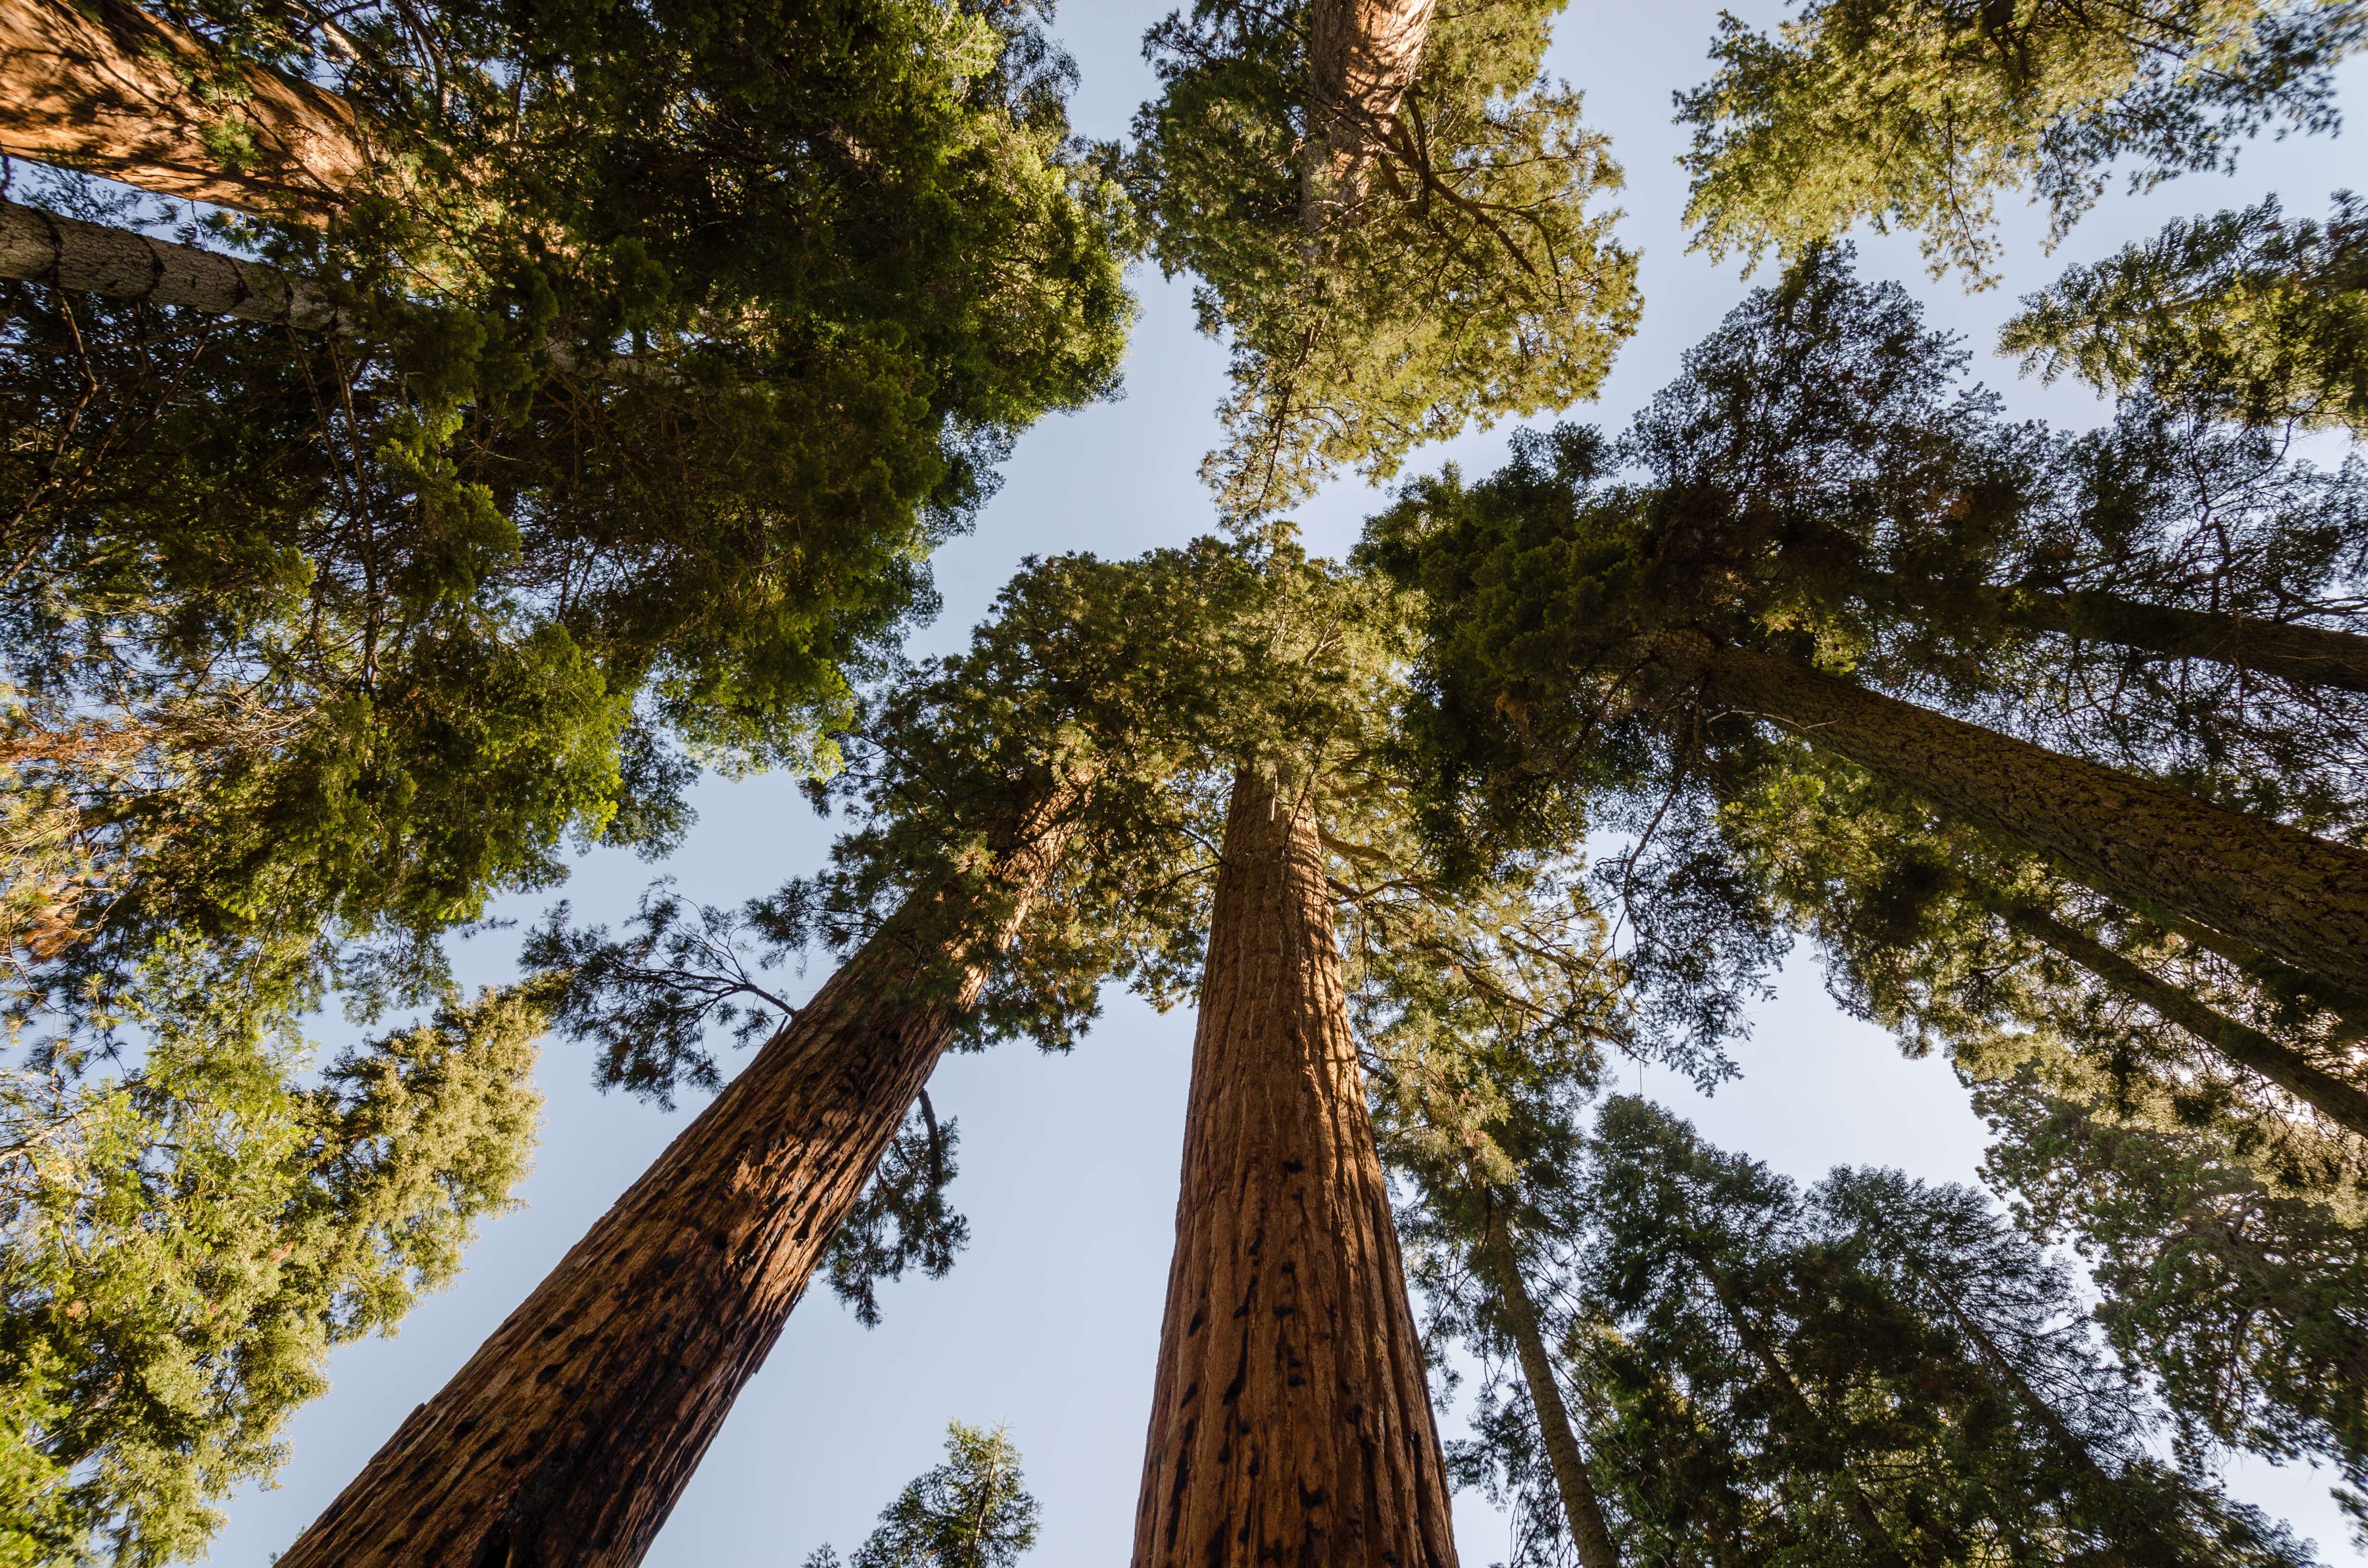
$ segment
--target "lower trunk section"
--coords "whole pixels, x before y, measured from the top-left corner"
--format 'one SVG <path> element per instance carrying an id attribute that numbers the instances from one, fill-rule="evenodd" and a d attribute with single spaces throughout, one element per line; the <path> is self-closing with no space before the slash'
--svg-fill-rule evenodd
<path id="1" fill-rule="evenodd" d="M 838 1224 L 853 1204 L 984 979 L 977 963 L 945 957 L 963 944 L 921 942 L 907 926 L 893 927 L 860 949 L 597 1224 L 433 1401 L 416 1409 L 359 1476 L 279 1560 L 282 1568 L 620 1568 L 639 1563 L 747 1380 L 760 1367 Z"/>
<path id="2" fill-rule="evenodd" d="M 1247 772 L 1236 779 L 1217 886 L 1195 1047 L 1177 1227 L 1133 1560 L 1135 1568 L 1255 1568 L 1272 1563 L 1343 1568 L 1454 1568 L 1448 1494 L 1416 1328 L 1348 1021 L 1313 799 Z"/>

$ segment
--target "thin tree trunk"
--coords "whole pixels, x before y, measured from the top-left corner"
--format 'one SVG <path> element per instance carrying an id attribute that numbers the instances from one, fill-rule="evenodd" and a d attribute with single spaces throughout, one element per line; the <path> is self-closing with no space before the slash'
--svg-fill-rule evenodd
<path id="1" fill-rule="evenodd" d="M 1425 1367 L 1347 1016 L 1315 812 L 1307 792 L 1246 771 L 1236 778 L 1218 877 L 1195 1043 L 1177 1224 L 1133 1558 L 1134 1568 L 1259 1568 L 1273 1562 L 1337 1568 L 1452 1568 L 1456 1562 L 1443 1458 L 1429 1402 Z"/>
<path id="2" fill-rule="evenodd" d="M 1561 1500 L 1583 1568 L 1619 1568 L 1620 1560 L 1587 1471 L 1586 1459 L 1564 1401 L 1528 1290 L 1501 1220 L 1492 1216 L 1482 1244 L 1504 1307 Z"/>
<path id="3" fill-rule="evenodd" d="M 173 306 L 331 333 L 350 330 L 351 322 L 317 285 L 265 266 L 120 229 L 77 220 L 0 199 L 0 278 L 40 282 L 63 290 Z"/>
<path id="4" fill-rule="evenodd" d="M 2368 637 L 2329 629 L 2156 605 L 2095 590 L 2055 593 L 1984 585 L 1972 591 L 1974 600 L 2009 624 L 2113 643 L 2177 659 L 2195 658 L 2248 669 L 2302 685 L 2368 692 Z M 1884 577 L 1875 590 L 1876 596 L 1919 608 L 1960 597 L 1964 591 L 1903 578 Z"/>
<path id="5" fill-rule="evenodd" d="M 2050 751 L 1847 682 L 1799 664 L 1681 631 L 1665 635 L 1656 649 L 1671 672 L 1705 685 L 1715 701 L 1771 720 L 1978 827 L 1997 832 L 2056 862 L 2067 874 L 2112 897 L 2150 902 L 2250 942 L 2294 967 L 2347 986 L 2368 989 L 2368 854 L 2221 807 L 2151 780 Z"/>
<path id="6" fill-rule="evenodd" d="M 281 1568 L 622 1568 L 640 1562 L 743 1387 L 762 1363 L 819 1259 L 983 983 L 987 955 L 1003 941 L 1059 856 L 1066 832 L 1056 806 L 1030 819 L 1001 859 L 1000 935 L 965 927 L 959 898 L 903 916 L 860 948 L 598 1223 L 432 1401 L 416 1408 L 360 1474 L 282 1557 Z"/>
<path id="7" fill-rule="evenodd" d="M 2184 989 L 2165 981 L 2115 949 L 2066 924 L 2050 912 L 2032 905 L 2001 902 L 1993 906 L 2009 924 L 2064 954 L 2113 988 L 2141 1003 L 2212 1048 L 2232 1063 L 2258 1074 L 2351 1131 L 2368 1136 L 2368 1092 L 2311 1063 L 2299 1052 L 2205 1005 Z"/>
<path id="8" fill-rule="evenodd" d="M 2337 1026 L 2330 1033 L 2329 1045 L 2346 1046 L 2368 1038 L 2368 998 L 2317 976 L 2305 973 L 2277 960 L 2252 945 L 2175 915 L 2157 905 L 2140 904 L 2136 910 L 2194 946 L 2215 954 L 2246 973 L 2257 986 L 2285 986 L 2307 997 L 2317 1008 L 2334 1017 Z"/>
<path id="9" fill-rule="evenodd" d="M 1708 1259 L 1698 1256 L 1691 1259 L 1710 1286 L 1745 1349 L 1760 1368 L 1763 1385 L 1792 1411 L 1806 1434 L 1821 1432 L 1826 1423 L 1803 1392 L 1763 1331 L 1736 1297 L 1726 1276 Z M 1804 1454 L 1813 1467 L 1836 1481 L 1844 1504 L 1863 1535 L 1863 1546 L 1880 1568 L 1909 1568 L 1845 1460 L 1838 1456 L 1829 1460 Z"/>
<path id="10" fill-rule="evenodd" d="M 0 0 L 0 153 L 93 172 L 154 192 L 250 210 L 293 213 L 322 222 L 352 193 L 370 161 L 352 108 L 336 95 L 253 64 L 238 72 L 238 97 L 208 104 L 183 76 L 206 84 L 217 64 L 205 42 L 120 0 L 101 0 L 91 14 L 68 0 Z M 253 150 L 241 167 L 231 167 L 217 150 L 225 131 Z"/>

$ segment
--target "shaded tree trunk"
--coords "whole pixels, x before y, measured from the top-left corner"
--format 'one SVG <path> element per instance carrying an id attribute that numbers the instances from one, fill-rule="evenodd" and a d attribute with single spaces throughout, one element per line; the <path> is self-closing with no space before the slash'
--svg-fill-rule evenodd
<path id="1" fill-rule="evenodd" d="M 2009 925 L 2054 949 L 2113 988 L 2141 1003 L 2213 1049 L 2234 1064 L 2258 1074 L 2351 1131 L 2368 1136 L 2368 1092 L 2311 1063 L 2303 1054 L 2207 1006 L 2184 989 L 2161 979 L 2118 950 L 2066 924 L 2050 912 L 2032 905 L 2002 903 L 1993 906 Z"/>
<path id="2" fill-rule="evenodd" d="M 2008 624 L 2109 642 L 2176 659 L 2199 659 L 2248 669 L 2302 685 L 2368 693 L 2368 637 L 2330 629 L 2159 606 L 2095 590 L 2057 593 L 1986 586 L 1972 591 L 1980 607 Z M 1896 577 L 1880 579 L 1878 597 L 1925 608 L 1943 600 L 1960 600 L 1963 590 Z"/>
<path id="3" fill-rule="evenodd" d="M 1195 1044 L 1177 1222 L 1133 1558 L 1134 1568 L 1253 1568 L 1277 1562 L 1337 1568 L 1452 1568 L 1456 1561 L 1443 1462 L 1398 1246 L 1348 1020 L 1314 803 L 1307 791 L 1244 771 L 1235 780 L 1217 883 Z"/>
<path id="4" fill-rule="evenodd" d="M 2054 752 L 1858 686 L 1793 662 L 1681 631 L 1664 636 L 1656 651 L 1669 671 L 1702 686 L 1713 701 L 1776 722 L 1975 826 L 1996 832 L 2057 863 L 2068 875 L 2124 902 L 2148 901 L 2258 946 L 2281 960 L 2348 987 L 2368 988 L 2368 854 L 2218 806 L 2154 781 Z"/>
<path id="5" fill-rule="evenodd" d="M 989 953 L 1003 943 L 1059 857 L 1066 834 L 1057 804 L 1034 814 L 998 858 L 1002 913 L 982 931 L 963 915 L 981 906 L 957 897 L 903 914 L 859 949 L 596 1225 L 433 1400 L 417 1407 L 359 1476 L 281 1558 L 282 1568 L 620 1568 L 640 1562 L 744 1385 L 761 1365 L 824 1251 L 939 1059 L 959 1015 L 979 994 Z"/>
<path id="6" fill-rule="evenodd" d="M 1620 1560 L 1587 1471 L 1586 1459 L 1561 1393 L 1532 1302 L 1501 1220 L 1492 1216 L 1482 1246 L 1510 1325 L 1523 1375 L 1564 1509 L 1583 1568 L 1619 1568 Z"/>
<path id="7" fill-rule="evenodd" d="M 335 94 L 256 65 L 237 71 L 236 93 L 210 104 L 183 77 L 206 84 L 219 67 L 207 43 L 120 0 L 102 0 L 92 15 L 67 0 L 0 0 L 0 153 L 93 172 L 156 193 L 252 210 L 295 213 L 320 223 L 336 211 L 369 166 L 368 153 L 353 109 Z M 227 132 L 252 151 L 235 168 L 216 149 Z"/>
<path id="8" fill-rule="evenodd" d="M 1422 50 L 1438 0 L 1311 0 L 1309 21 L 1310 92 L 1307 160 L 1302 199 L 1302 223 L 1312 235 L 1321 231 L 1331 217 L 1355 207 L 1362 195 L 1364 164 L 1386 141 L 1396 113 L 1418 72 Z"/>
<path id="9" fill-rule="evenodd" d="M 332 333 L 347 330 L 352 324 L 318 286 L 266 266 L 120 229 L 55 214 L 0 199 L 0 278 L 40 282 L 67 290 L 171 306 Z"/>

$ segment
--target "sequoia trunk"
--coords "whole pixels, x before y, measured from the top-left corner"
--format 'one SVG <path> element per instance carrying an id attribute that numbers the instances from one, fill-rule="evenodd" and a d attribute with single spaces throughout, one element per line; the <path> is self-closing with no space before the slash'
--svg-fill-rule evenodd
<path id="1" fill-rule="evenodd" d="M 1418 71 L 1422 49 L 1437 0 L 1311 0 L 1309 28 L 1310 91 L 1308 148 L 1301 221 L 1311 234 L 1319 232 L 1335 212 L 1354 207 L 1362 193 L 1362 165 L 1372 151 L 1384 143 L 1397 112 Z"/>
<path id="2" fill-rule="evenodd" d="M 1999 912 L 2009 924 L 2053 948 L 2113 988 L 2136 1000 L 2212 1048 L 2230 1062 L 2258 1074 L 2351 1132 L 2368 1135 L 2368 1093 L 2312 1063 L 2299 1052 L 2209 1006 L 2180 987 L 2165 981 L 2114 949 L 2070 926 L 2045 910 L 2020 904 L 2000 906 Z"/>
<path id="3" fill-rule="evenodd" d="M 1488 1268 L 1497 1286 L 1558 1492 L 1583 1568 L 1618 1568 L 1620 1561 L 1587 1471 L 1586 1460 L 1560 1391 L 1531 1298 L 1502 1221 L 1492 1218 L 1483 1244 Z"/>
<path id="4" fill-rule="evenodd" d="M 1442 1454 L 1429 1402 L 1425 1369 L 1348 1020 L 1314 802 L 1307 790 L 1244 771 L 1235 781 L 1217 881 L 1191 1075 L 1177 1223 L 1133 1559 L 1134 1568 L 1252 1568 L 1276 1562 L 1338 1568 L 1454 1568 L 1455 1555 Z"/>
<path id="5" fill-rule="evenodd" d="M 951 901 L 906 915 L 861 947 L 615 1205 L 432 1401 L 416 1408 L 352 1483 L 279 1560 L 282 1568 L 612 1568 L 639 1563 L 746 1381 L 758 1369 L 826 1246 L 982 984 L 995 930 L 965 929 Z M 1043 816 L 1000 861 L 1004 891 L 1020 909 L 1057 858 L 1065 831 Z"/>
<path id="6" fill-rule="evenodd" d="M 2351 988 L 2368 988 L 2368 854 L 2231 811 L 2151 780 L 2054 752 L 1857 686 L 1790 661 L 1681 632 L 1664 637 L 1657 649 L 1668 668 L 1707 688 L 1722 705 L 1766 717 L 1978 827 L 1997 832 L 2056 862 L 2068 873 L 2108 895 L 2151 903 L 2258 946 L 2283 961 Z"/>
<path id="7" fill-rule="evenodd" d="M 2095 590 L 2057 593 L 1985 587 L 1975 591 L 1986 607 L 2009 624 L 2114 643 L 2171 658 L 2198 659 L 2249 669 L 2302 685 L 2368 692 L 2368 637 L 2334 630 L 2156 605 Z M 1944 593 L 1936 585 L 1897 579 L 1886 581 L 1878 597 L 1914 606 L 1930 606 Z"/>
<path id="8" fill-rule="evenodd" d="M 120 0 L 106 0 L 87 11 L 67 0 L 0 0 L 0 153 L 86 170 L 149 191 L 246 210 L 295 212 L 321 222 L 351 194 L 370 161 L 354 113 L 336 95 L 254 64 L 239 69 L 235 92 L 209 104 L 189 83 L 208 83 L 217 65 L 206 43 Z M 231 167 L 217 150 L 225 131 L 252 150 L 240 167 Z"/>

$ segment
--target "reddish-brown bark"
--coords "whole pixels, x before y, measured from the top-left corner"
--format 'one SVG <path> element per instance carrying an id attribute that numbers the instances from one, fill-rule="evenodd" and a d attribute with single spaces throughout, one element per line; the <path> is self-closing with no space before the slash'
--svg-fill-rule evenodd
<path id="1" fill-rule="evenodd" d="M 81 221 L 0 199 L 0 278 L 22 279 L 111 298 L 169 305 L 333 333 L 347 329 L 350 319 L 317 286 L 263 265 L 161 240 L 135 232 Z"/>
<path id="2" fill-rule="evenodd" d="M 95 17 L 68 0 L 0 0 L 0 153 L 91 171 L 154 192 L 248 210 L 290 212 L 324 222 L 352 191 L 370 161 L 352 108 L 333 93 L 250 64 L 237 73 L 236 95 L 210 102 L 183 79 L 211 82 L 215 63 L 206 43 L 120 0 L 101 0 Z M 226 135 L 246 144 L 236 167 L 222 153 Z"/>
<path id="3" fill-rule="evenodd" d="M 1310 144 L 1302 213 L 1303 222 L 1312 233 L 1323 227 L 1327 209 L 1354 204 L 1361 188 L 1360 165 L 1386 141 L 1397 111 L 1417 74 L 1422 50 L 1437 0 L 1314 0 L 1310 6 Z"/>
<path id="4" fill-rule="evenodd" d="M 984 981 L 985 956 L 1003 937 L 972 928 L 942 905 L 896 922 L 861 947 L 575 1247 L 433 1400 L 416 1408 L 356 1480 L 278 1562 L 290 1568 L 622 1568 L 640 1562 L 746 1382 L 762 1363 L 826 1246 Z M 1023 904 L 1057 859 L 1064 833 L 1048 812 L 1000 859 L 1006 903 Z M 1006 937 L 1019 917 L 1014 909 L 998 922 Z"/>
<path id="5" fill-rule="evenodd" d="M 2368 989 L 2368 853 L 2222 807 L 2158 782 L 2044 748 L 1844 681 L 1800 664 L 1683 631 L 1664 636 L 1657 650 L 1665 665 L 1725 706 L 1768 718 L 1978 827 L 1993 831 L 2054 860 L 2066 873 L 2110 895 L 2150 903 L 2251 944 L 2283 962 L 2351 989 Z"/>
<path id="6" fill-rule="evenodd" d="M 1236 779 L 1218 878 L 1194 1053 L 1177 1225 L 1133 1551 L 1133 1568 L 1260 1568 L 1271 1562 L 1328 1568 L 1454 1568 L 1449 1498 L 1419 1346 L 1347 1016 L 1315 812 L 1308 793 L 1246 772 Z"/>

